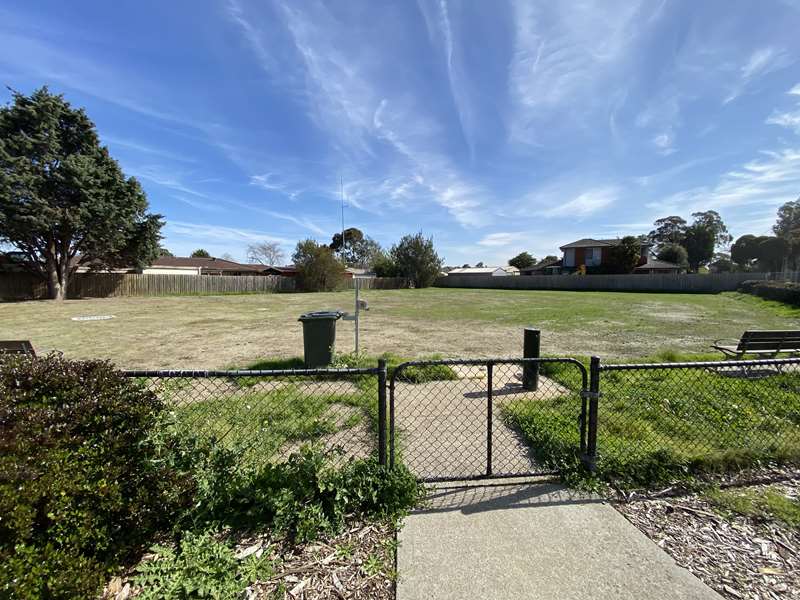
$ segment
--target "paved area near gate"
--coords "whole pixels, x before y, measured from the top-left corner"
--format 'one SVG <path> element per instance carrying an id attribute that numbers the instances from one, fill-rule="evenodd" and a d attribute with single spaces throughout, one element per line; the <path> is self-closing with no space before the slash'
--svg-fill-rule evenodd
<path id="1" fill-rule="evenodd" d="M 547 377 L 540 375 L 538 391 L 527 391 L 521 386 L 522 373 L 518 364 L 499 364 L 494 367 L 490 424 L 487 403 L 487 371 L 484 365 L 457 365 L 454 369 L 459 379 L 413 384 L 398 378 L 395 388 L 395 419 L 398 442 L 403 462 L 416 476 L 425 479 L 446 478 L 467 478 L 485 475 L 487 470 L 487 431 L 492 429 L 492 470 L 495 475 L 544 473 L 548 469 L 537 462 L 533 453 L 523 440 L 520 434 L 507 425 L 503 415 L 503 406 L 512 401 L 544 401 L 568 395 L 570 391 Z M 574 414 L 579 414 L 580 398 L 574 394 Z"/>
<path id="2" fill-rule="evenodd" d="M 557 484 L 513 481 L 463 485 L 450 484 L 433 487 L 428 505 L 409 516 L 399 534 L 397 600 L 505 600 L 510 598 L 585 599 L 636 599 L 720 600 L 720 596 L 681 567 L 609 505 L 596 498 L 570 491 Z"/>

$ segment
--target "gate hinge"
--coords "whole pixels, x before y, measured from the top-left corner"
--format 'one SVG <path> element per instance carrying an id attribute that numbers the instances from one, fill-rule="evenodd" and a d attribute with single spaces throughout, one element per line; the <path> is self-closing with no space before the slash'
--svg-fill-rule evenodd
<path id="1" fill-rule="evenodd" d="M 581 398 L 584 399 L 595 400 L 599 400 L 602 395 L 602 392 L 594 392 L 587 390 L 582 390 L 580 394 Z"/>

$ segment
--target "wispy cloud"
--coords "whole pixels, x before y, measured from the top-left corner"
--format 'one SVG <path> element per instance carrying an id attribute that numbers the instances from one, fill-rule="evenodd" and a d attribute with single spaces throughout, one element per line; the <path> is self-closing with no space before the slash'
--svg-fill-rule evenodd
<path id="1" fill-rule="evenodd" d="M 635 18 L 642 11 L 642 3 L 634 1 L 624 1 L 611 6 L 605 2 L 589 2 L 567 5 L 559 3 L 537 4 L 521 0 L 515 0 L 512 4 L 514 15 L 514 51 L 509 70 L 509 92 L 512 102 L 509 127 L 512 140 L 536 144 L 540 142 L 539 125 L 550 121 L 553 111 L 569 112 L 571 122 L 578 120 L 597 107 L 595 91 L 624 71 L 630 54 L 625 51 L 646 28 Z"/>
<path id="2" fill-rule="evenodd" d="M 619 189 L 613 186 L 596 188 L 585 191 L 571 200 L 565 203 L 543 211 L 542 214 L 551 217 L 566 217 L 584 218 L 596 213 L 610 206 L 616 202 L 619 194 Z"/>
<path id="3" fill-rule="evenodd" d="M 770 117 L 766 120 L 766 124 L 776 125 L 792 129 L 800 136 L 800 102 L 794 110 L 784 111 L 775 110 Z M 797 84 L 786 93 L 789 95 L 796 96 L 800 96 L 800 84 Z"/>
<path id="4" fill-rule="evenodd" d="M 674 146 L 674 135 L 672 131 L 665 131 L 655 136 L 652 141 L 658 150 L 660 154 L 666 156 L 675 152 L 676 150 Z"/>
<path id="5" fill-rule="evenodd" d="M 485 236 L 477 242 L 479 245 L 487 247 L 506 247 L 519 242 L 529 237 L 530 234 L 526 232 L 497 232 Z"/>
<path id="6" fill-rule="evenodd" d="M 789 53 L 782 49 L 771 46 L 766 46 L 753 51 L 741 67 L 739 73 L 739 77 L 724 100 L 724 104 L 730 103 L 743 94 L 751 82 L 769 73 L 786 67 L 794 62 Z"/>
<path id="7" fill-rule="evenodd" d="M 283 244 L 291 244 L 292 240 L 275 236 L 263 231 L 207 224 L 170 220 L 165 227 L 167 234 L 179 235 L 189 237 L 200 243 L 207 240 L 245 242 L 273 241 Z"/>
<path id="8" fill-rule="evenodd" d="M 466 77 L 456 55 L 456 44 L 451 23 L 449 5 L 447 0 L 418 0 L 418 5 L 425 19 L 430 41 L 437 46 L 441 44 L 445 63 L 451 95 L 456 111 L 463 135 L 469 148 L 471 155 L 474 159 L 474 139 L 475 117 L 470 100 Z"/>
<path id="9" fill-rule="evenodd" d="M 265 190 L 277 192 L 287 197 L 293 201 L 302 193 L 303 189 L 295 186 L 279 174 L 275 173 L 265 173 L 260 175 L 254 175 L 250 177 L 250 183 Z"/>
<path id="10" fill-rule="evenodd" d="M 748 229 L 753 218 L 741 210 L 747 208 L 751 209 L 750 214 L 773 215 L 776 207 L 786 202 L 797 198 L 800 187 L 800 148 L 778 151 L 765 151 L 760 154 L 760 158 L 747 162 L 740 167 L 723 174 L 715 185 L 694 187 L 673 194 L 656 202 L 647 204 L 648 208 L 660 210 L 665 213 L 675 212 L 686 214 L 700 210 L 728 210 L 726 214 L 733 215 L 726 220 Z"/>

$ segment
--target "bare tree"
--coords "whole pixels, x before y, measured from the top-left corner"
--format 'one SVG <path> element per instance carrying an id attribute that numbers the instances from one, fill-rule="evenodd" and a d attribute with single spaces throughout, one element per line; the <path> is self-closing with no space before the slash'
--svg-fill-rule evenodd
<path id="1" fill-rule="evenodd" d="M 271 241 L 266 241 L 249 245 L 247 249 L 247 261 L 254 263 L 258 263 L 270 266 L 281 264 L 284 261 L 285 255 L 281 249 L 279 243 Z"/>

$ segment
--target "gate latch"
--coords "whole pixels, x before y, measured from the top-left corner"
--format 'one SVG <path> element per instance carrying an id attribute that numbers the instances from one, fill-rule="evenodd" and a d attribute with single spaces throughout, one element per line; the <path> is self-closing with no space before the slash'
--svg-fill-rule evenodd
<path id="1" fill-rule="evenodd" d="M 602 395 L 602 392 L 594 392 L 587 390 L 582 390 L 580 394 L 581 398 L 584 399 L 595 400 L 599 400 Z"/>

